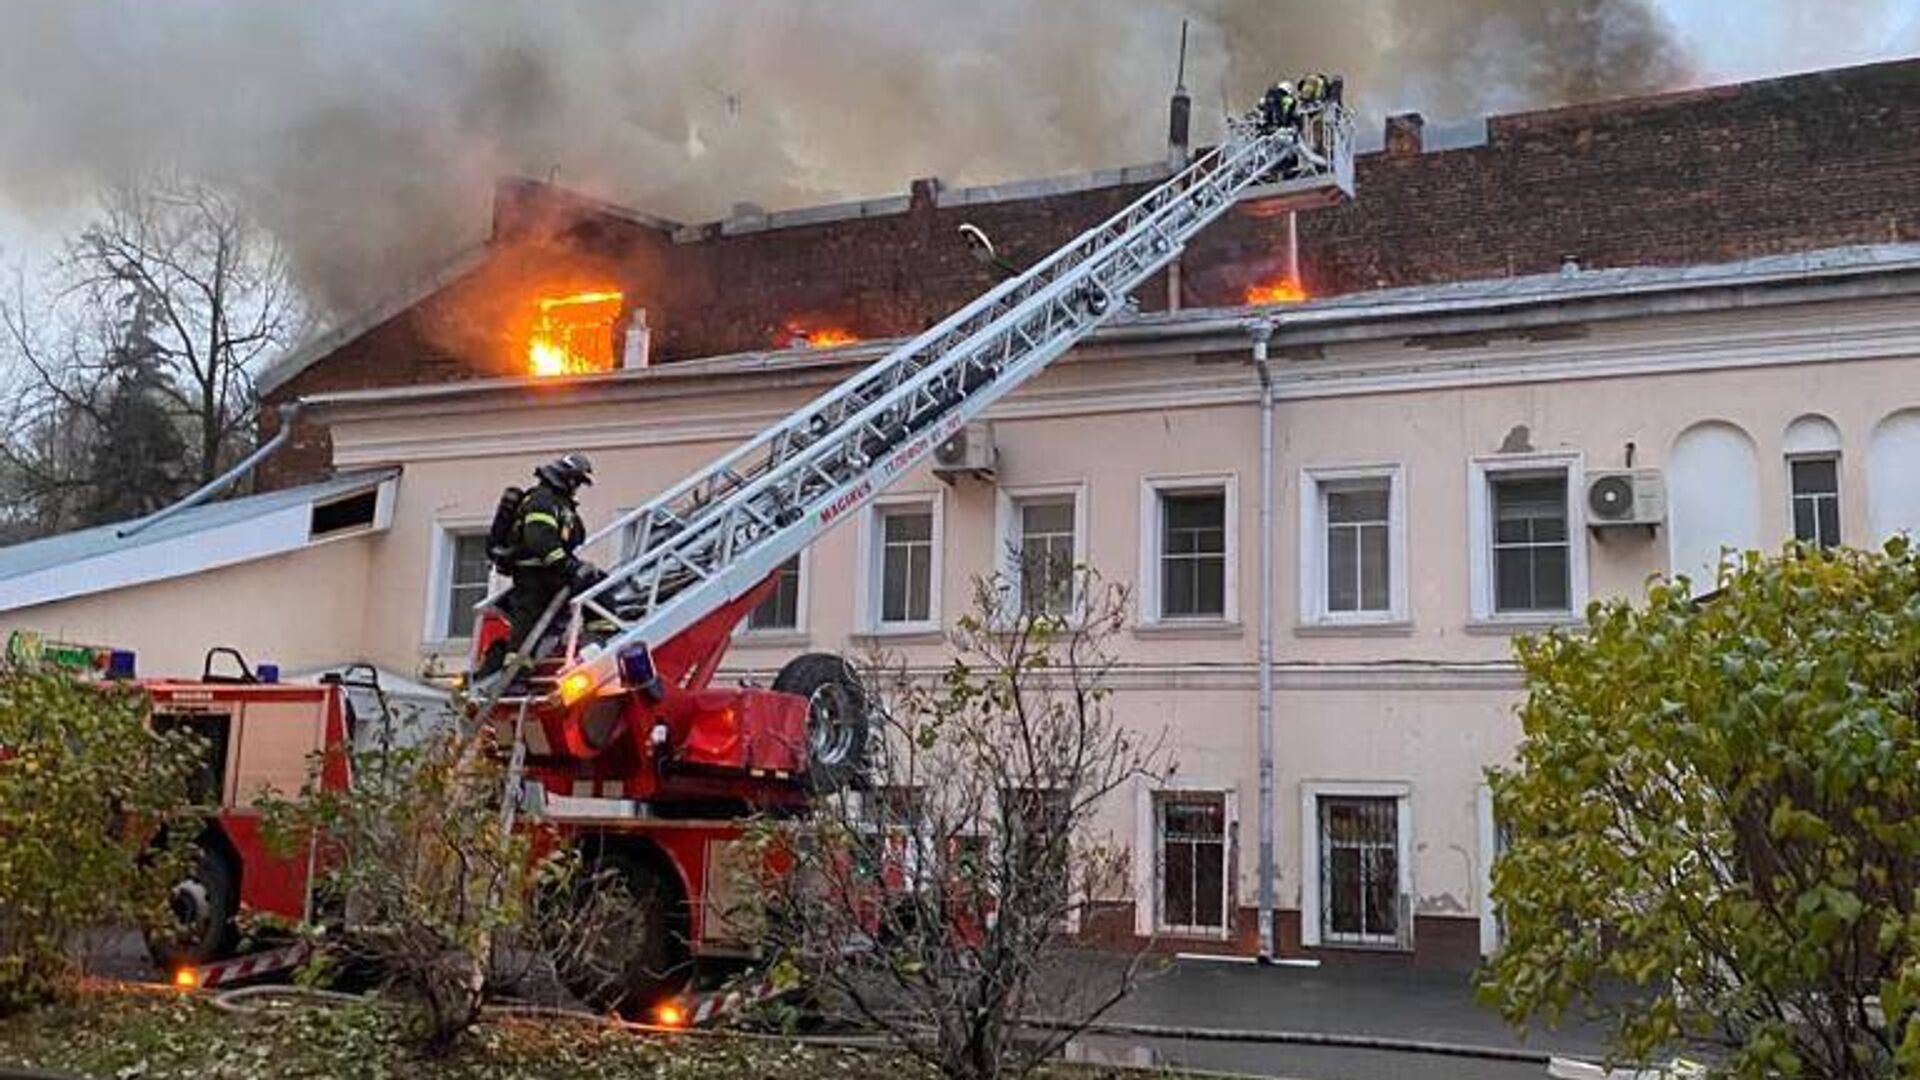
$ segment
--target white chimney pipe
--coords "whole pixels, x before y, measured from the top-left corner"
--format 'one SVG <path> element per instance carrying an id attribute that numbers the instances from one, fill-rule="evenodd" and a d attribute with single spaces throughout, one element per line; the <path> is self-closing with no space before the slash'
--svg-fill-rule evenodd
<path id="1" fill-rule="evenodd" d="M 626 369 L 640 369 L 648 367 L 650 362 L 650 329 L 647 324 L 647 313 L 645 308 L 635 308 L 631 316 L 626 334 L 622 360 L 622 367 Z"/>

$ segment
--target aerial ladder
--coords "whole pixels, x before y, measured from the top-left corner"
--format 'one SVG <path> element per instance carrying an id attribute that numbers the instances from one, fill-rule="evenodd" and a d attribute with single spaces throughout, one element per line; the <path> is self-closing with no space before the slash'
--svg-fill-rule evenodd
<path id="1" fill-rule="evenodd" d="M 588 536 L 585 546 L 610 545 L 616 551 L 602 580 L 554 602 L 531 641 L 551 624 L 560 645 L 543 660 L 516 659 L 475 714 L 512 751 L 505 828 L 516 808 L 625 878 L 632 894 L 671 897 L 672 919 L 645 934 L 646 961 L 606 993 L 562 978 L 599 1007 L 649 1007 L 684 986 L 693 958 L 724 955 L 726 933 L 708 910 L 727 851 L 747 814 L 804 813 L 817 794 L 860 783 L 865 729 L 843 739 L 847 711 L 863 708 L 857 678 L 843 660 L 820 653 L 797 657 L 768 688 L 710 686 L 737 624 L 776 587 L 780 566 L 924 462 L 937 446 L 1121 311 L 1132 292 L 1175 259 L 1192 238 L 1243 200 L 1259 199 L 1264 211 L 1330 205 L 1353 194 L 1351 127 L 1340 102 L 1331 99 L 1277 123 L 1269 111 L 1229 121 L 1227 138 L 1122 210 L 780 420 L 705 468 Z M 475 657 L 507 632 L 496 594 L 481 602 Z"/>
<path id="2" fill-rule="evenodd" d="M 570 598 L 565 615 L 564 660 L 552 681 L 569 705 L 618 683 L 624 656 L 633 670 L 647 670 L 636 651 L 656 650 L 736 607 L 791 558 L 924 461 L 939 443 L 1062 355 L 1121 309 L 1130 293 L 1175 259 L 1192 238 L 1245 197 L 1302 206 L 1325 205 L 1352 194 L 1351 124 L 1339 103 L 1329 102 L 1286 126 L 1264 125 L 1257 115 L 1230 120 L 1228 138 L 1126 208 L 745 442 L 722 458 L 588 536 L 587 547 L 616 539 L 619 553 L 603 580 Z M 718 656 L 703 655 L 683 673 L 710 677 Z M 700 638 L 722 648 L 725 635 Z"/>

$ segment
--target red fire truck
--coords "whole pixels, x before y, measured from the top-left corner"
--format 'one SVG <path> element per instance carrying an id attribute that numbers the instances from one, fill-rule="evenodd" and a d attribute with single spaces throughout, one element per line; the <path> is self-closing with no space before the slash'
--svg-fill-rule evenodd
<path id="1" fill-rule="evenodd" d="M 736 625 L 774 588 L 781 565 L 931 457 L 953 471 L 991 472 L 992 464 L 969 452 L 969 421 L 1120 312 L 1129 296 L 1175 259 L 1190 239 L 1245 198 L 1258 198 L 1265 210 L 1326 205 L 1352 194 L 1351 129 L 1337 99 L 1292 112 L 1267 109 L 1230 123 L 1229 137 L 1126 208 L 779 421 L 732 452 L 588 537 L 588 548 L 618 552 L 604 579 L 550 610 L 552 649 L 538 631 L 530 651 L 546 657 L 489 698 L 470 719 L 490 726 L 512 754 L 510 782 L 527 819 L 580 849 L 590 869 L 618 876 L 645 908 L 634 924 L 645 953 L 612 988 L 580 985 L 605 1007 L 640 1008 L 684 986 L 695 959 L 738 951 L 724 927 L 728 853 L 750 815 L 803 814 L 817 793 L 859 783 L 868 748 L 863 693 L 846 662 L 826 653 L 797 657 L 765 688 L 712 685 Z M 222 810 L 205 841 L 201 872 L 176 892 L 188 944 L 170 959 L 211 959 L 231 947 L 233 915 L 242 904 L 293 917 L 309 910 L 313 858 L 276 859 L 262 849 L 249 799 L 263 785 L 296 786 L 313 751 L 351 744 L 358 720 L 340 685 L 298 688 L 219 680 L 209 670 L 199 682 L 152 684 L 156 717 L 202 730 L 217 749 L 207 771 Z M 475 656 L 507 631 L 498 610 L 484 605 Z M 328 755 L 324 783 L 347 784 L 346 766 Z M 967 225 L 968 241 L 992 254 L 984 234 Z"/>

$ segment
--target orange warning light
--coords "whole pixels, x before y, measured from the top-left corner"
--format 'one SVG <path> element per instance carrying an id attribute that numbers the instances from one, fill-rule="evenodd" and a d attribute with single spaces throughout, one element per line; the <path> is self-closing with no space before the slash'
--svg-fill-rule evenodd
<path id="1" fill-rule="evenodd" d="M 672 1002 L 666 1002 L 658 1006 L 655 1011 L 655 1020 L 659 1026 L 669 1028 L 680 1028 L 685 1026 L 687 1022 L 687 1016 L 685 1011 L 679 1004 Z"/>
<path id="2" fill-rule="evenodd" d="M 565 676 L 560 683 L 559 692 L 562 702 L 570 705 L 588 695 L 595 688 L 592 676 L 587 671 L 575 671 Z"/>
<path id="3" fill-rule="evenodd" d="M 200 979 L 197 972 L 194 968 L 182 967 L 173 972 L 172 983 L 175 988 L 182 990 L 192 990 L 198 988 Z"/>

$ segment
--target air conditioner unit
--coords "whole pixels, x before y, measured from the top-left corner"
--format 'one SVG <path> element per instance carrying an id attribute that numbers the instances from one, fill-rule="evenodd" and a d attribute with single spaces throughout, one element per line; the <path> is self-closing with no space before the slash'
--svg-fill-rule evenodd
<path id="1" fill-rule="evenodd" d="M 1655 469 L 1589 471 L 1587 475 L 1587 523 L 1592 528 L 1623 526 L 1657 526 L 1665 520 L 1666 496 L 1662 473 Z"/>
<path id="2" fill-rule="evenodd" d="M 992 439 L 991 425 L 985 423 L 969 423 L 935 447 L 933 471 L 935 475 L 947 480 L 960 475 L 989 479 L 993 478 L 997 463 L 997 452 Z"/>

